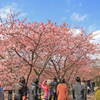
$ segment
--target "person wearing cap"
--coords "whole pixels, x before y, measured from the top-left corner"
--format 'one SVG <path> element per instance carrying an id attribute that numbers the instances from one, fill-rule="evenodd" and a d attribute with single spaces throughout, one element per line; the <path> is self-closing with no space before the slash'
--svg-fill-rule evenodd
<path id="1" fill-rule="evenodd" d="M 29 89 L 29 100 L 38 100 L 38 96 L 37 93 L 38 85 L 37 87 L 38 83 L 38 79 L 36 78 L 34 79 L 33 80 Z"/>
<path id="2" fill-rule="evenodd" d="M 57 88 L 57 84 L 58 86 L 59 82 L 57 82 L 57 78 L 55 76 L 54 79 L 52 83 L 53 89 L 53 100 L 57 100 L 57 96 L 56 94 Z"/>
<path id="3" fill-rule="evenodd" d="M 56 100 L 69 100 L 68 91 L 67 84 L 66 86 L 65 79 L 62 78 L 60 83 L 58 84 L 57 89 L 57 93 L 58 99 Z"/>
<path id="4" fill-rule="evenodd" d="M 42 87 L 45 92 L 44 99 L 47 100 L 51 100 L 53 91 L 52 86 L 52 81 L 50 80 L 46 80 L 48 81 L 43 81 L 42 86 Z M 45 85 L 46 82 L 46 87 Z"/>
<path id="5" fill-rule="evenodd" d="M 75 100 L 87 100 L 86 95 L 85 88 L 82 84 L 81 86 L 81 82 L 80 77 L 76 77 L 76 82 L 73 86 L 72 88 L 73 98 Z"/>
<path id="6" fill-rule="evenodd" d="M 25 82 L 25 78 L 22 76 L 21 75 L 19 82 L 15 84 L 14 89 L 15 95 L 14 100 L 22 100 L 22 98 L 24 95 L 24 91 L 25 85 L 24 87 Z"/>

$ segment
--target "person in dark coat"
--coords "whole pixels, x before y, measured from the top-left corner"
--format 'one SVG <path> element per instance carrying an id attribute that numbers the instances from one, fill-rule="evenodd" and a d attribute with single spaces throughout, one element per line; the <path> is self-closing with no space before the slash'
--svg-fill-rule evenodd
<path id="1" fill-rule="evenodd" d="M 57 78 L 55 76 L 53 83 L 52 81 L 53 91 L 53 100 L 57 100 L 57 95 L 56 94 L 58 82 L 57 83 Z"/>
<path id="2" fill-rule="evenodd" d="M 24 87 L 25 85 L 24 93 L 23 100 L 27 100 L 27 93 L 28 87 L 27 86 L 27 82 L 25 82 Z"/>
<path id="3" fill-rule="evenodd" d="M 38 79 L 37 78 L 33 79 L 33 83 L 32 81 L 30 88 L 29 89 L 29 100 L 38 100 L 37 90 L 38 88 L 37 83 L 38 85 Z"/>
<path id="4" fill-rule="evenodd" d="M 19 82 L 15 84 L 14 90 L 15 94 L 14 100 L 22 100 L 23 95 L 24 97 L 24 93 L 25 85 L 24 87 L 25 82 L 25 78 L 22 76 L 21 75 Z"/>
<path id="5" fill-rule="evenodd" d="M 87 82 L 87 93 L 90 94 L 91 90 L 91 86 L 90 81 L 89 79 Z"/>
<path id="6" fill-rule="evenodd" d="M 90 80 L 91 89 L 91 93 L 94 93 L 95 82 L 92 80 L 91 82 Z"/>
<path id="7" fill-rule="evenodd" d="M 73 98 L 75 100 L 86 100 L 86 95 L 85 88 L 82 84 L 81 86 L 80 79 L 79 77 L 76 77 L 76 82 L 73 86 L 72 88 Z"/>

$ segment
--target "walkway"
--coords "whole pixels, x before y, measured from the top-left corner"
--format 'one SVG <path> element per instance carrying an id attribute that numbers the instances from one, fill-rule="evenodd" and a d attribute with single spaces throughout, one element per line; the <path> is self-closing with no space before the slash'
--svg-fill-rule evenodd
<path id="1" fill-rule="evenodd" d="M 87 95 L 87 100 L 95 100 L 95 98 L 94 94 L 91 94 Z M 70 100 L 74 100 L 72 99 L 72 95 L 69 96 Z"/>

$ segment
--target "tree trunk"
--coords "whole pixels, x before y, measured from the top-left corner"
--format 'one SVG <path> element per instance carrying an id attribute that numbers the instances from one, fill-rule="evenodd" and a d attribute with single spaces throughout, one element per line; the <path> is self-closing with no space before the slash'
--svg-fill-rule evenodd
<path id="1" fill-rule="evenodd" d="M 61 79 L 60 78 L 60 73 L 58 73 L 57 75 L 57 79 L 59 80 L 59 83 Z"/>
<path id="2" fill-rule="evenodd" d="M 31 64 L 30 69 L 27 77 L 27 81 L 26 81 L 28 84 L 29 77 L 32 71 L 32 66 Z"/>
<path id="3" fill-rule="evenodd" d="M 39 82 L 40 74 L 37 74 L 38 84 L 39 86 Z"/>

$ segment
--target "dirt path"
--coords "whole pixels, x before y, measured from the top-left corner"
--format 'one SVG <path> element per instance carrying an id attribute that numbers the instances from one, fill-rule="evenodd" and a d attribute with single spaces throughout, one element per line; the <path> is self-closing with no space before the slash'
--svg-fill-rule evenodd
<path id="1" fill-rule="evenodd" d="M 87 100 L 95 100 L 95 98 L 94 94 L 89 94 L 91 95 L 87 95 Z"/>
<path id="2" fill-rule="evenodd" d="M 94 94 L 91 94 L 87 95 L 87 100 L 95 100 L 95 98 Z M 69 96 L 70 100 L 74 100 L 72 99 L 72 95 Z"/>

